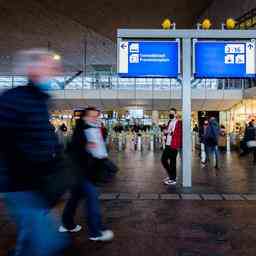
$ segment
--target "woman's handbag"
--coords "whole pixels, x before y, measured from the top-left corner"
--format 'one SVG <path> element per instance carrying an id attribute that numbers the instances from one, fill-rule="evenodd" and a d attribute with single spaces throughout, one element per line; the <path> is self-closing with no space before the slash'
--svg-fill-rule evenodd
<path id="1" fill-rule="evenodd" d="M 111 159 L 105 158 L 107 159 L 97 159 L 96 162 L 96 167 L 93 172 L 94 172 L 93 179 L 96 182 L 108 182 L 112 180 L 116 175 L 119 170 L 115 163 L 110 160 Z"/>
<path id="2" fill-rule="evenodd" d="M 115 176 L 119 170 L 115 163 L 109 159 L 104 159 L 102 163 L 102 169 L 103 175 L 105 180 L 107 181 L 115 177 Z"/>

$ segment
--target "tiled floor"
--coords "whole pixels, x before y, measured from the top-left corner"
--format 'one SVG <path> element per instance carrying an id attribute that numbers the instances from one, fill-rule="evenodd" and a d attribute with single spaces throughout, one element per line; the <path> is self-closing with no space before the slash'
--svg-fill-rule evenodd
<path id="1" fill-rule="evenodd" d="M 116 236 L 114 241 L 108 244 L 101 244 L 90 242 L 88 240 L 85 217 L 84 219 L 81 205 L 77 215 L 77 223 L 83 224 L 83 230 L 79 233 L 72 235 L 73 243 L 80 251 L 80 256 L 84 255 L 99 256 L 139 256 L 144 255 L 157 256 L 255 256 L 256 254 L 256 202 L 244 201 L 218 201 L 186 200 L 103 200 L 102 204 L 104 220 L 108 227 L 114 230 Z M 0 256 L 5 256 L 8 249 L 14 245 L 15 241 L 15 227 L 10 221 L 2 205 L 1 204 L 0 227 Z M 55 211 L 59 216 L 65 202 L 62 202 Z M 71 251 L 64 256 L 79 256 Z"/>
<path id="2" fill-rule="evenodd" d="M 190 189 L 184 189 L 179 185 L 175 187 L 167 187 L 162 184 L 162 179 L 166 177 L 165 171 L 163 169 L 160 162 L 161 152 L 156 153 L 148 152 L 134 152 L 132 151 L 128 153 L 116 153 L 112 154 L 112 158 L 120 166 L 120 172 L 114 182 L 106 185 L 102 187 L 103 192 L 130 193 L 128 194 L 145 193 L 176 193 L 217 194 L 256 194 L 256 167 L 248 157 L 240 158 L 235 152 L 231 154 L 222 154 L 221 159 L 220 170 L 216 171 L 215 169 L 206 168 L 201 166 L 199 157 L 194 153 L 192 172 L 193 187 Z M 179 182 L 182 180 L 179 176 Z"/>
<path id="3" fill-rule="evenodd" d="M 256 169 L 247 158 L 240 158 L 235 154 L 221 156 L 221 169 L 217 171 L 201 167 L 199 160 L 196 156 L 193 162 L 193 189 L 184 189 L 180 186 L 169 188 L 162 184 L 162 179 L 166 176 L 160 164 L 160 153 L 153 154 L 149 152 L 142 153 L 130 152 L 125 154 L 119 153 L 114 154 L 113 158 L 120 167 L 120 172 L 114 181 L 101 187 L 101 200 L 104 219 L 107 225 L 114 230 L 116 237 L 112 243 L 102 245 L 88 241 L 86 225 L 86 219 L 83 214 L 83 206 L 79 208 L 77 215 L 77 223 L 82 224 L 84 228 L 80 233 L 72 235 L 73 243 L 80 251 L 80 255 L 105 256 L 140 256 L 144 255 L 155 256 L 256 256 Z M 15 245 L 15 227 L 11 221 L 5 209 L 4 204 L 0 202 L 0 256 L 5 256 L 8 249 Z M 65 202 L 62 200 L 55 210 L 56 214 L 60 216 Z M 73 256 L 79 255 L 71 251 L 64 255 Z M 69 166 L 71 172 L 74 170 Z"/>

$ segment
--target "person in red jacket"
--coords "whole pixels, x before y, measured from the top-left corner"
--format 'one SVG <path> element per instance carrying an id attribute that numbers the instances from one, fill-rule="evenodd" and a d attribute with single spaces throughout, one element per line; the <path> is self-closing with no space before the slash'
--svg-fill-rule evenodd
<path id="1" fill-rule="evenodd" d="M 178 152 L 179 150 L 182 146 L 182 125 L 181 121 L 177 119 L 177 110 L 173 108 L 170 110 L 169 117 L 170 119 L 168 123 L 167 127 L 164 131 L 166 138 L 165 144 L 165 148 L 162 155 L 161 161 L 163 166 L 167 172 L 168 176 L 165 180 L 164 178 L 164 184 L 169 185 L 176 185 L 176 180 L 177 172 L 176 165 Z"/>

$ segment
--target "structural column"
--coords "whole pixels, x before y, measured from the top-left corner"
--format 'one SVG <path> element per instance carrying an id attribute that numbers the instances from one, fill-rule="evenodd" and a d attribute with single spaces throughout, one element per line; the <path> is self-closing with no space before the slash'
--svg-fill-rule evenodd
<path id="1" fill-rule="evenodd" d="M 183 126 L 183 137 L 182 158 L 182 183 L 183 187 L 192 187 L 192 151 L 191 128 L 191 38 L 185 38 L 182 40 L 183 46 L 182 44 L 183 54 L 182 79 L 182 104 Z"/>

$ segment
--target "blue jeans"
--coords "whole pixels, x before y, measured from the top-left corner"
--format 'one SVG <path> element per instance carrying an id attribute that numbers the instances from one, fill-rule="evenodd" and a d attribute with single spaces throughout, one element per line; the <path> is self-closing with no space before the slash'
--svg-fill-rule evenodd
<path id="1" fill-rule="evenodd" d="M 215 166 L 215 167 L 219 168 L 219 151 L 218 146 L 213 146 L 205 145 L 206 157 L 206 162 L 210 162 L 209 161 L 213 163 L 213 158 L 215 155 L 215 161 L 216 159 Z"/>
<path id="2" fill-rule="evenodd" d="M 93 183 L 86 179 L 84 179 L 83 183 L 72 188 L 71 191 L 70 197 L 64 209 L 62 220 L 64 227 L 68 229 L 72 229 L 76 226 L 74 220 L 75 214 L 79 204 L 82 199 L 86 198 L 86 205 L 85 210 L 87 217 L 88 223 L 89 237 L 96 237 L 101 236 L 101 231 L 105 229 L 102 224 L 102 220 L 100 206 L 100 200 L 99 202 L 97 187 Z"/>
<path id="3" fill-rule="evenodd" d="M 69 241 L 68 236 L 58 233 L 57 224 L 50 212 L 50 209 L 48 208 L 46 203 L 39 194 L 32 192 L 14 192 L 6 194 L 5 201 L 11 215 L 15 220 L 17 227 L 17 241 L 14 256 L 30 256 L 34 255 L 39 256 L 49 256 L 58 255 L 68 245 Z"/>

